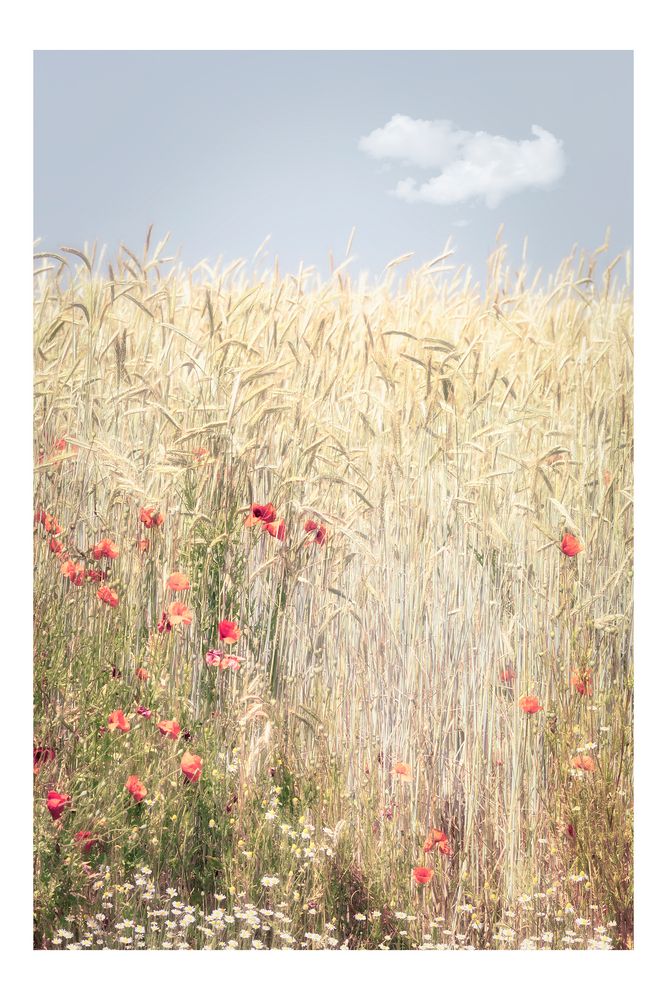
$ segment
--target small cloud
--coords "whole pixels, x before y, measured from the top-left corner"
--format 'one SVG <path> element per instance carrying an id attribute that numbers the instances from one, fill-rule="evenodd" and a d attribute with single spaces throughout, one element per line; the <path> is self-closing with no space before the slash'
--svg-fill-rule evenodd
<path id="1" fill-rule="evenodd" d="M 547 188 L 563 176 L 565 165 L 565 158 L 561 141 L 539 126 L 534 124 L 531 130 L 534 138 L 517 141 L 483 132 L 474 133 L 458 129 L 449 121 L 413 119 L 403 115 L 394 115 L 388 123 L 359 140 L 359 149 L 376 160 L 393 160 L 425 170 L 438 172 L 423 183 L 409 176 L 399 181 L 393 193 L 404 201 L 451 205 L 482 198 L 489 208 L 495 208 L 506 197 L 528 188 Z"/>

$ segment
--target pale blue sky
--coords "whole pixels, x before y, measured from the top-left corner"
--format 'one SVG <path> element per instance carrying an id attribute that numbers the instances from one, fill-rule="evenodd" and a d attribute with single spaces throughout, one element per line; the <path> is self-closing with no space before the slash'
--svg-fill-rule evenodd
<path id="1" fill-rule="evenodd" d="M 35 56 L 35 234 L 44 250 L 93 242 L 141 248 L 149 222 L 157 235 L 172 232 L 171 245 L 189 266 L 203 259 L 250 257 L 269 233 L 269 261 L 278 253 L 282 271 L 298 269 L 300 260 L 327 272 L 330 250 L 340 264 L 351 228 L 356 226 L 353 269 L 378 274 L 390 259 L 415 250 L 414 264 L 436 257 L 451 234 L 457 250 L 455 261 L 472 265 L 476 278 L 484 279 L 484 262 L 502 222 L 513 261 L 519 262 L 524 235 L 528 237 L 528 263 L 551 271 L 575 242 L 590 251 L 601 244 L 607 225 L 612 229 L 612 252 L 626 250 L 632 242 L 632 54 L 628 52 L 129 52 L 36 52 Z"/>

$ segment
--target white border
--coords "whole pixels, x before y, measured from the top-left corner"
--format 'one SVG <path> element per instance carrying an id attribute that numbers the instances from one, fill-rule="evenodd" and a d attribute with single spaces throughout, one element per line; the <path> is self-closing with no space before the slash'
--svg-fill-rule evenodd
<path id="1" fill-rule="evenodd" d="M 664 94 L 667 90 L 659 20 L 633 4 L 563 0 L 557 5 L 529 2 L 467 3 L 454 10 L 442 3 L 345 0 L 329 3 L 254 0 L 235 9 L 217 3 L 127 2 L 94 5 L 90 2 L 34 3 L 13 12 L 0 63 L 5 110 L 2 166 L 7 220 L 0 245 L 3 305 L 4 484 L 0 525 L 4 541 L 3 672 L 6 686 L 2 718 L 4 739 L 3 851 L 3 920 L 10 920 L 4 938 L 16 979 L 54 997 L 90 996 L 92 991 L 135 990 L 142 985 L 194 995 L 207 988 L 271 997 L 299 993 L 399 996 L 466 990 L 465 996 L 561 997 L 572 991 L 617 997 L 634 988 L 640 994 L 662 945 L 665 830 L 661 807 L 664 785 L 665 643 L 662 626 L 665 615 L 665 441 L 666 234 L 663 188 L 665 183 Z M 32 239 L 32 49 L 316 48 L 367 49 L 635 49 L 636 66 L 636 211 L 637 367 L 636 418 L 637 742 L 636 952 L 624 954 L 377 954 L 256 954 L 224 957 L 120 953 L 31 953 L 30 944 L 31 802 L 24 769 L 31 735 L 31 443 L 31 276 L 29 259 Z"/>

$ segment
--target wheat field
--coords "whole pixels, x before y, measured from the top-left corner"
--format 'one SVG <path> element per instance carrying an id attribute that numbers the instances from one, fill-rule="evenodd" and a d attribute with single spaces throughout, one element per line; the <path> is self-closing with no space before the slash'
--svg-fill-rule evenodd
<path id="1" fill-rule="evenodd" d="M 34 305 L 35 497 L 34 628 L 35 948 L 366 948 L 371 949 L 632 948 L 632 307 L 629 260 L 574 252 L 549 280 L 511 269 L 501 244 L 490 258 L 484 290 L 446 252 L 418 270 L 392 261 L 379 281 L 350 277 L 344 264 L 324 278 L 310 269 L 291 276 L 243 262 L 185 269 L 148 236 L 142 253 L 122 248 L 109 266 L 74 248 L 37 254 Z M 276 519 L 252 521 L 251 504 L 273 504 Z M 220 646 L 219 622 L 238 625 L 238 638 Z M 564 534 L 581 542 L 581 552 L 565 554 Z M 140 802 L 126 785 L 132 775 L 145 790 Z M 186 576 L 189 589 L 173 592 L 174 573 Z M 155 723 L 176 720 L 177 740 Z"/>

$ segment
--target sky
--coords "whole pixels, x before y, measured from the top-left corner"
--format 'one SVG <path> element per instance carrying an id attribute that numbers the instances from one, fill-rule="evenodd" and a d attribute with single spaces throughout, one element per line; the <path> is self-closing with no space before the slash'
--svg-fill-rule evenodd
<path id="1" fill-rule="evenodd" d="M 261 260 L 268 268 L 277 254 L 282 274 L 311 264 L 324 274 L 343 262 L 350 233 L 355 226 L 350 272 L 379 276 L 390 259 L 414 251 L 409 267 L 436 258 L 451 237 L 455 263 L 468 265 L 482 283 L 500 224 L 512 263 L 519 265 L 526 237 L 528 267 L 551 273 L 574 244 L 592 252 L 611 226 L 610 255 L 631 248 L 633 220 L 633 63 L 630 51 L 37 51 L 34 63 L 34 233 L 42 251 L 96 242 L 113 255 L 121 242 L 140 252 L 150 223 L 157 238 L 171 232 L 170 249 L 190 267 L 201 261 L 251 259 L 269 235 Z"/>

